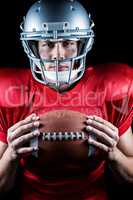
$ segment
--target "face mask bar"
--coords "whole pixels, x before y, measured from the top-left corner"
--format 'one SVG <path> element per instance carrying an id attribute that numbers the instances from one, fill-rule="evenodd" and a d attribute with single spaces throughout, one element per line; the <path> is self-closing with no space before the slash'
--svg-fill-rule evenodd
<path id="1" fill-rule="evenodd" d="M 33 76 L 37 81 L 45 85 L 52 85 L 53 88 L 59 91 L 62 83 L 66 83 L 69 88 L 72 84 L 73 84 L 79 80 L 80 80 L 84 73 L 85 69 L 85 61 L 87 52 L 91 49 L 92 44 L 92 40 L 91 39 L 91 43 L 88 39 L 84 45 L 84 50 L 82 54 L 78 56 L 72 58 L 68 58 L 63 60 L 46 60 L 39 58 L 36 57 L 31 50 L 28 45 L 28 42 L 25 43 L 26 47 L 27 54 L 30 60 L 31 64 L 31 68 Z M 64 72 L 59 72 L 58 68 L 60 63 L 61 64 L 63 63 L 70 63 L 69 67 L 67 72 L 63 71 Z M 55 66 L 55 72 L 47 72 L 46 67 L 45 69 L 46 64 L 50 64 L 50 63 Z M 73 67 L 75 63 L 78 63 L 78 69 L 73 69 Z M 48 81 L 48 74 L 50 75 L 51 73 L 51 77 L 54 77 L 52 82 L 50 79 Z M 63 82 L 63 76 L 67 76 L 65 77 Z M 28 52 L 27 50 L 28 48 Z"/>
<path id="2" fill-rule="evenodd" d="M 38 60 L 37 58 L 36 62 L 34 59 L 34 61 L 30 59 L 31 63 L 31 66 L 32 73 L 35 79 L 39 82 L 46 85 L 53 85 L 56 90 L 60 90 L 61 83 L 65 83 L 69 86 L 76 82 L 81 78 L 84 73 L 85 69 L 85 56 L 81 56 L 83 57 L 78 60 L 79 59 L 75 58 L 65 60 L 67 63 L 69 60 L 70 64 L 68 71 L 61 71 L 61 73 L 58 69 L 59 64 L 62 63 L 62 61 L 56 60 L 54 62 L 55 67 L 55 71 L 53 72 L 48 71 L 45 69 L 45 65 L 48 63 L 51 64 L 49 63 L 53 64 L 53 62 L 44 61 L 44 60 L 37 64 Z M 78 61 L 81 63 L 79 63 L 80 67 L 77 69 L 73 70 L 73 64 Z M 51 80 L 48 80 L 49 76 L 47 74 L 54 74 L 54 79 L 52 76 Z M 64 64 L 65 62 L 63 60 L 63 62 Z M 52 80 L 53 78 L 53 82 Z"/>

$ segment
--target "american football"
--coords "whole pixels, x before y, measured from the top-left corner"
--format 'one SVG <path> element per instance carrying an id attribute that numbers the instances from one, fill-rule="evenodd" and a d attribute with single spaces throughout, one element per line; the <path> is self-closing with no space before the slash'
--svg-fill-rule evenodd
<path id="1" fill-rule="evenodd" d="M 32 160 L 36 166 L 36 170 L 39 165 L 39 171 L 46 175 L 53 175 L 53 176 L 61 174 L 72 174 L 79 173 L 84 171 L 89 170 L 89 161 L 88 156 L 89 146 L 87 141 L 90 134 L 85 130 L 86 124 L 87 116 L 79 112 L 70 110 L 56 110 L 54 111 L 46 112 L 40 116 L 40 127 L 39 129 L 41 134 L 39 138 L 38 143 L 39 149 L 37 158 L 32 158 Z"/>
<path id="2" fill-rule="evenodd" d="M 87 145 L 85 144 L 88 137 L 88 133 L 85 130 L 86 115 L 82 114 L 82 113 L 69 110 L 55 110 L 57 111 L 53 111 L 45 113 L 44 115 L 40 116 L 40 125 L 41 123 L 40 131 L 42 135 L 41 140 L 39 143 L 39 147 L 43 150 L 46 155 L 46 160 L 49 160 L 50 163 L 52 157 L 58 159 L 58 162 L 66 161 L 67 159 L 71 159 L 76 161 L 81 160 L 86 160 L 88 149 Z"/>

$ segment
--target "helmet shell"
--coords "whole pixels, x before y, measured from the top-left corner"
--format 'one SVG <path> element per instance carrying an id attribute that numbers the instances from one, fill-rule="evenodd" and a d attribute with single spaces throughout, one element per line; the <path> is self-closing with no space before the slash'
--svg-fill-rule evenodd
<path id="1" fill-rule="evenodd" d="M 60 30 L 63 28 L 74 30 L 83 29 L 89 29 L 90 25 L 89 15 L 88 14 L 84 7 L 78 2 L 74 0 L 58 0 L 58 4 L 57 2 L 56 4 L 54 0 L 42 0 L 33 4 L 27 13 L 24 23 L 24 31 L 27 32 L 40 31 L 44 31 L 46 28 L 46 24 L 48 23 L 52 25 L 48 27 L 47 26 L 48 30 L 52 29 L 53 30 L 54 28 Z M 53 18 L 56 25 L 55 26 L 53 25 L 52 27 L 53 20 Z M 60 22 L 64 23 L 64 27 L 61 26 Z"/>

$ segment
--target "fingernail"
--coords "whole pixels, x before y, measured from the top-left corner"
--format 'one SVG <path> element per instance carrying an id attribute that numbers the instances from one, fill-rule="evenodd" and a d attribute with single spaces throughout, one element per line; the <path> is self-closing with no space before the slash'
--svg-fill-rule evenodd
<path id="1" fill-rule="evenodd" d="M 36 121 L 32 124 L 36 127 L 38 127 L 40 123 L 38 122 L 40 121 Z"/>
<path id="2" fill-rule="evenodd" d="M 92 143 L 93 142 L 93 138 L 92 140 L 91 135 L 88 139 L 88 143 Z"/>
<path id="3" fill-rule="evenodd" d="M 40 131 L 37 129 L 38 130 L 34 130 L 33 135 L 35 136 L 39 136 L 40 135 Z"/>
<path id="4" fill-rule="evenodd" d="M 93 119 L 93 116 L 87 116 L 88 119 Z"/>
<path id="5" fill-rule="evenodd" d="M 91 131 L 92 129 L 92 127 L 88 126 L 87 125 L 86 129 Z"/>
<path id="6" fill-rule="evenodd" d="M 32 113 L 31 116 L 36 116 L 36 113 Z"/>
<path id="7" fill-rule="evenodd" d="M 33 150 L 36 151 L 38 150 L 38 147 L 33 147 Z"/>
<path id="8" fill-rule="evenodd" d="M 33 122 L 34 121 L 39 119 L 39 116 L 36 116 L 36 113 L 32 118 Z"/>
<path id="9" fill-rule="evenodd" d="M 34 115 L 32 118 L 33 122 L 34 121 L 36 120 L 36 116 Z"/>
<path id="10" fill-rule="evenodd" d="M 92 122 L 92 119 L 88 119 L 87 122 L 90 123 Z"/>

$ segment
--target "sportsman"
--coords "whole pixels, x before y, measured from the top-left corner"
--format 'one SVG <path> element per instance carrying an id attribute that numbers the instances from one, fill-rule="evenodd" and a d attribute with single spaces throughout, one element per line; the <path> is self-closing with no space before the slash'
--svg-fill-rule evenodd
<path id="1" fill-rule="evenodd" d="M 104 176 L 104 170 L 107 163 L 118 180 L 123 180 L 129 182 L 133 182 L 133 139 L 131 127 L 133 110 L 133 71 L 128 65 L 115 63 L 101 65 L 94 67 L 91 66 L 85 67 L 85 61 L 87 53 L 91 50 L 94 39 L 93 24 L 91 17 L 80 3 L 74 0 L 59 0 L 57 4 L 52 0 L 42 0 L 33 4 L 30 8 L 22 24 L 21 40 L 25 51 L 30 61 L 31 71 L 28 69 L 1 69 L 0 76 L 1 84 L 0 89 L 1 93 L 0 98 L 0 193 L 7 193 L 15 187 L 19 192 L 17 199 L 24 200 L 108 200 Z M 60 109 L 79 111 L 88 116 L 86 128 L 91 135 L 88 140 L 88 159 L 93 167 L 88 173 L 74 174 L 70 173 L 59 175 L 52 177 L 40 175 L 39 170 L 35 168 L 34 163 L 31 166 L 27 161 L 27 157 L 33 159 L 38 151 L 38 147 L 35 142 L 39 134 L 38 128 L 40 123 L 39 119 L 39 115 L 45 112 Z M 96 149 L 100 149 L 102 153 L 96 161 L 95 153 Z M 21 169 L 18 185 L 16 187 L 16 179 Z M 31 141 L 31 146 L 25 145 Z"/>

